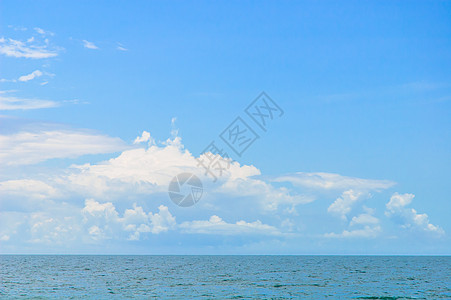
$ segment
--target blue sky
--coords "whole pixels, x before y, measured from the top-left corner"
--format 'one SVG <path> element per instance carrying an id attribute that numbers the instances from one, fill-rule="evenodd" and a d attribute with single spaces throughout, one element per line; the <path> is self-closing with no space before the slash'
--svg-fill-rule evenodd
<path id="1" fill-rule="evenodd" d="M 451 4 L 447 2 L 399 1 L 301 2 L 263 1 L 183 2 L 163 1 L 113 2 L 1 1 L 0 8 L 0 245 L 1 253 L 309 254 L 450 254 L 450 222 L 451 110 Z M 195 173 L 205 185 L 202 199 L 193 207 L 180 208 L 168 198 L 167 189 L 170 179 L 184 171 Z M 212 139 L 219 143 L 235 161 L 215 183 L 195 161 Z M 221 141 L 219 134 L 239 115 L 260 137 L 239 157 Z M 263 90 L 284 110 L 283 116 L 273 118 L 265 133 L 243 111 Z"/>

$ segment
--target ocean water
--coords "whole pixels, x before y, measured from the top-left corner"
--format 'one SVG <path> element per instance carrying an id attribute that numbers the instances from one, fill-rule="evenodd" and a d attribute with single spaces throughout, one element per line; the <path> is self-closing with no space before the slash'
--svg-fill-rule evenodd
<path id="1" fill-rule="evenodd" d="M 363 256 L 57 256 L 18 256 L 2 255 L 0 259 L 0 299 L 16 298 L 129 299 L 167 298 L 186 299 L 212 298 L 243 299 L 438 299 L 451 299 L 451 257 Z"/>

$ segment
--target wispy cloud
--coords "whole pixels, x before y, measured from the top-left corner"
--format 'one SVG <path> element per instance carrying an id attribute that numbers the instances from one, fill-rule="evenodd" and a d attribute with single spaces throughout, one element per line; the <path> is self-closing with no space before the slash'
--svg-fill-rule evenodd
<path id="1" fill-rule="evenodd" d="M 53 32 L 47 31 L 41 28 L 37 27 L 35 27 L 34 30 L 39 34 L 44 35 L 48 35 L 53 36 L 54 34 Z"/>
<path id="2" fill-rule="evenodd" d="M 28 179 L 23 179 L 19 180 L 9 180 L 0 182 L 0 194 L 14 195 L 20 197 L 28 198 L 43 199 L 51 197 L 55 197 L 57 194 L 57 189 L 40 180 Z"/>
<path id="3" fill-rule="evenodd" d="M 90 42 L 86 40 L 83 40 L 83 44 L 85 48 L 92 49 L 100 49 L 92 42 Z"/>
<path id="4" fill-rule="evenodd" d="M 298 172 L 298 173 L 278 177 L 273 181 L 278 182 L 290 182 L 295 185 L 315 189 L 322 189 L 331 190 L 335 189 L 342 190 L 352 189 L 357 190 L 383 190 L 391 187 L 397 183 L 387 180 L 381 180 L 365 179 L 353 177 L 343 176 L 339 174 L 319 172 L 313 173 Z"/>
<path id="5" fill-rule="evenodd" d="M 11 39 L 0 38 L 0 54 L 2 54 L 10 57 L 40 59 L 54 57 L 58 55 L 58 51 L 49 49 L 48 44 L 40 45 L 35 43 L 34 39 L 30 39 L 24 42 L 22 41 Z"/>
<path id="6" fill-rule="evenodd" d="M 124 51 L 128 51 L 128 49 L 124 47 L 121 43 L 118 43 L 118 44 L 116 48 L 117 50 Z"/>
<path id="7" fill-rule="evenodd" d="M 17 79 L 0 79 L 0 82 L 15 82 L 19 81 L 22 82 L 26 82 L 34 79 L 45 74 L 44 73 L 39 70 L 36 70 L 32 72 L 32 73 L 21 76 Z M 53 74 L 45 73 L 46 74 L 45 75 L 54 76 Z M 0 92 L 1 94 L 1 90 Z"/>
<path id="8" fill-rule="evenodd" d="M 0 82 L 15 82 L 18 80 L 14 79 L 6 79 L 2 78 L 1 80 L 0 78 Z"/>
<path id="9" fill-rule="evenodd" d="M 31 73 L 26 75 L 20 76 L 18 79 L 19 81 L 24 82 L 29 81 L 35 78 L 42 76 L 43 74 L 40 70 L 36 70 Z"/>
<path id="10" fill-rule="evenodd" d="M 52 130 L 48 129 L 34 132 L 21 132 L 5 135 L 0 135 L 0 143 L 2 146 L 0 150 L 0 165 L 16 165 L 33 164 L 53 158 L 74 158 L 88 154 L 95 154 L 110 153 L 122 150 L 127 147 L 121 139 L 99 134 L 78 130 Z"/>
<path id="11" fill-rule="evenodd" d="M 57 102 L 49 100 L 36 99 L 26 98 L 20 98 L 12 96 L 4 96 L 1 90 L 0 93 L 0 110 L 28 110 L 33 109 L 52 108 L 61 105 Z"/>
<path id="12" fill-rule="evenodd" d="M 26 27 L 20 26 L 9 25 L 6 27 L 11 28 L 16 31 L 26 31 L 27 29 Z"/>

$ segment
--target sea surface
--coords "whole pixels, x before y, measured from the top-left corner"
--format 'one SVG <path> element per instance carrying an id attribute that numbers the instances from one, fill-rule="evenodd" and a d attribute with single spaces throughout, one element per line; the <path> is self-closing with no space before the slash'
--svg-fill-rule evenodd
<path id="1" fill-rule="evenodd" d="M 146 299 L 150 298 L 205 299 L 353 299 L 451 299 L 451 257 L 422 256 L 169 256 L 53 256 L 1 255 L 0 260 L 0 298 L 29 298 L 46 299 L 50 298 L 95 299 Z"/>

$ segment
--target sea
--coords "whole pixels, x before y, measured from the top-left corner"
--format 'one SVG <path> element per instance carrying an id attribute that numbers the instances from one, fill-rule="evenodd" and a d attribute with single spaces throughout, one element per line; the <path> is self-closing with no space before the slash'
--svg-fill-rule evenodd
<path id="1" fill-rule="evenodd" d="M 150 299 L 154 298 L 185 299 L 451 299 L 451 256 L 186 256 L 70 255 L 0 255 L 0 299 Z"/>

